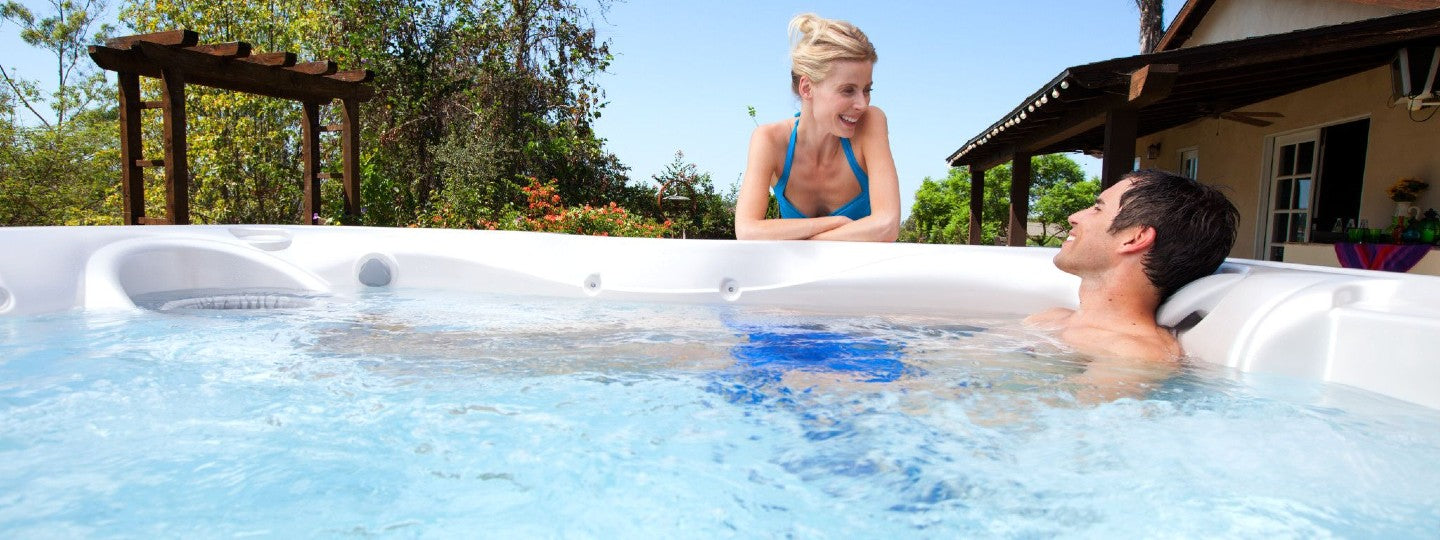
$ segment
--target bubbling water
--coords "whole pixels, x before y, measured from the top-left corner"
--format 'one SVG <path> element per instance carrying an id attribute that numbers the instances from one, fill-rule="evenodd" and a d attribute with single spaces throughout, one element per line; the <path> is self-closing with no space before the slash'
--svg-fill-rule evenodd
<path id="1" fill-rule="evenodd" d="M 344 535 L 449 536 L 485 531 L 512 536 L 723 536 L 995 536 L 1103 535 L 1163 530 L 1182 536 L 1427 536 L 1440 526 L 1440 413 L 1344 387 L 1189 365 L 1159 372 L 1134 365 L 1109 388 L 1097 389 L 1082 376 L 1095 364 L 1012 320 L 805 312 L 726 306 L 624 303 L 377 289 L 352 298 L 315 299 L 282 309 L 230 310 L 190 309 L 0 319 L 0 531 L 6 536 Z"/>

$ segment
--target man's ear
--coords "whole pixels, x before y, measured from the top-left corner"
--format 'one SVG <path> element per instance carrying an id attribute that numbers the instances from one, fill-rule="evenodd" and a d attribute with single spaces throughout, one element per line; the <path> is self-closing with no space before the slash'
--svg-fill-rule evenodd
<path id="1" fill-rule="evenodd" d="M 1118 249 L 1118 253 L 1127 254 L 1137 254 L 1147 252 L 1153 245 L 1155 240 L 1156 232 L 1153 227 L 1143 226 L 1135 226 L 1120 232 L 1120 236 L 1123 241 Z"/>

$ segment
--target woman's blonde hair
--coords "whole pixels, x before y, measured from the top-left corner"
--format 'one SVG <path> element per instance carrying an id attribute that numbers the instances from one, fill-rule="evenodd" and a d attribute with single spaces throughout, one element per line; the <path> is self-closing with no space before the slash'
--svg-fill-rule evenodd
<path id="1" fill-rule="evenodd" d="M 866 35 L 857 26 L 845 21 L 824 18 L 812 13 L 796 15 L 790 22 L 788 30 L 791 43 L 792 77 L 792 91 L 799 95 L 798 86 L 801 76 L 807 77 L 813 82 L 819 82 L 825 79 L 834 61 L 861 61 L 876 62 L 878 58 L 876 51 Z"/>

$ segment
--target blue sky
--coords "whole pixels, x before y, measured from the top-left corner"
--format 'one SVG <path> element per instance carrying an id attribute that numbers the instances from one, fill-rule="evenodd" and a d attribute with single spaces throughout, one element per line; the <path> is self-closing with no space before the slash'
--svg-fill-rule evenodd
<path id="1" fill-rule="evenodd" d="M 993 0 L 792 2 L 780 0 L 682 1 L 633 0 L 615 3 L 596 22 L 600 37 L 610 39 L 615 61 L 599 79 L 609 101 L 595 129 L 638 182 L 648 182 L 680 151 L 703 172 L 708 172 L 722 191 L 737 182 L 745 164 L 748 138 L 755 125 L 746 110 L 753 105 L 761 123 L 790 117 L 799 107 L 789 91 L 787 24 L 792 15 L 808 11 L 853 22 L 867 33 L 879 52 L 872 103 L 886 110 L 901 188 L 902 212 L 908 216 L 914 193 L 925 177 L 943 178 L 949 169 L 943 158 L 1068 66 L 1136 54 L 1138 12 L 1132 0 L 1040 0 L 1002 2 Z M 53 85 L 53 58 L 22 43 L 14 23 L 0 25 L 0 61 L 13 74 Z M 1092 176 L 1098 174 L 1100 161 L 1076 154 L 1075 158 Z M 1183 4 L 1183 0 L 1165 0 L 1166 23 Z M 48 1 L 24 0 L 36 13 L 49 11 Z"/>

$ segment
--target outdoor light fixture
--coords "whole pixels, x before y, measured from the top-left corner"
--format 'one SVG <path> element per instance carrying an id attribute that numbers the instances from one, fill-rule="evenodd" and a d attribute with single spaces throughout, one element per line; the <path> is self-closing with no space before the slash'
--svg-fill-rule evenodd
<path id="1" fill-rule="evenodd" d="M 1158 158 L 1161 150 L 1161 143 L 1157 142 L 1149 145 L 1146 150 L 1146 158 L 1153 160 Z"/>

